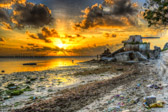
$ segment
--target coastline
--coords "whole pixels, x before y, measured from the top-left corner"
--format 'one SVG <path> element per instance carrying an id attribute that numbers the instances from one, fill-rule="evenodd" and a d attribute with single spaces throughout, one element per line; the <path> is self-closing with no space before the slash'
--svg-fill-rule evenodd
<path id="1" fill-rule="evenodd" d="M 76 111 L 89 104 L 98 98 L 102 96 L 108 92 L 123 84 L 128 83 L 139 77 L 139 75 L 141 75 L 144 73 L 140 74 L 138 73 L 140 73 L 137 65 L 132 65 L 131 67 L 129 64 L 130 69 L 131 68 L 131 72 L 130 70 L 121 74 L 120 76 L 106 80 L 93 82 L 83 85 L 70 89 L 64 90 L 60 92 L 58 92 L 59 96 L 56 95 L 56 96 L 51 99 L 44 101 L 39 102 L 32 105 L 24 108 L 22 109 L 14 110 L 14 112 L 19 112 L 40 111 L 59 112 L 69 112 Z M 125 65 L 126 66 L 128 66 L 129 65 Z"/>
<path id="2" fill-rule="evenodd" d="M 1 89 L 1 95 L 5 97 L 4 98 L 8 97 L 5 100 L 1 99 L 0 104 L 1 110 L 4 111 L 9 111 L 12 109 L 16 109 L 21 108 L 25 106 L 30 105 L 36 101 L 48 99 L 53 97 L 55 93 L 56 93 L 65 89 L 76 87 L 82 85 L 96 81 L 109 79 L 120 75 L 122 71 L 117 71 L 116 68 L 121 65 L 116 65 L 110 68 L 112 68 L 112 69 L 109 68 L 109 64 L 108 66 L 104 66 L 103 64 L 94 63 L 90 64 L 85 64 L 78 66 L 71 66 L 64 68 L 64 67 L 57 69 L 46 70 L 42 71 L 26 72 L 21 72 L 9 74 L 2 75 L 0 76 L 1 82 L 0 81 L 1 85 L 0 91 Z M 3 94 L 9 89 L 6 88 L 8 84 L 12 83 L 17 84 L 18 88 L 23 88 L 26 86 L 30 87 L 33 90 L 29 91 L 26 91 L 23 93 L 19 95 L 15 96 L 11 96 L 11 98 L 8 96 Z M 33 98 L 34 96 L 35 100 Z"/>
<path id="3" fill-rule="evenodd" d="M 159 84 L 164 85 L 167 83 L 163 81 L 163 74 L 166 74 L 166 69 L 164 64 L 163 66 L 163 59 L 167 60 L 166 59 L 167 53 L 163 51 L 163 55 L 160 59 L 147 62 L 136 63 L 128 65 L 121 63 L 108 63 L 93 69 L 87 69 L 79 71 L 74 75 L 78 77 L 86 76 L 89 79 L 93 79 L 97 77 L 100 78 L 106 74 L 110 74 L 109 76 L 115 73 L 119 75 L 95 81 L 95 80 L 90 81 L 83 83 L 77 84 L 74 86 L 68 87 L 54 93 L 50 97 L 43 99 L 39 99 L 26 106 L 19 109 L 12 109 L 13 112 L 29 112 L 36 111 L 41 112 L 45 111 L 52 112 L 90 112 L 113 112 L 113 108 L 114 109 L 119 106 L 121 110 L 119 111 L 128 112 L 133 112 L 137 110 L 139 112 L 143 112 L 152 111 L 157 112 L 159 109 L 148 109 L 143 106 L 144 101 L 143 101 L 146 96 L 154 95 L 160 100 L 167 102 L 164 98 L 158 96 L 166 91 L 167 91 L 167 86 L 164 86 L 164 89 L 152 89 L 147 87 L 147 85 L 152 84 Z M 124 99 L 113 99 L 115 95 L 119 95 L 124 95 Z M 111 70 L 113 67 L 115 71 L 107 72 Z M 163 96 L 168 98 L 166 95 L 161 95 Z M 124 102 L 129 99 L 129 102 Z M 78 75 L 76 74 L 82 74 L 82 76 Z M 111 68 L 107 68 L 110 66 Z M 122 101 L 122 106 L 121 104 Z"/>

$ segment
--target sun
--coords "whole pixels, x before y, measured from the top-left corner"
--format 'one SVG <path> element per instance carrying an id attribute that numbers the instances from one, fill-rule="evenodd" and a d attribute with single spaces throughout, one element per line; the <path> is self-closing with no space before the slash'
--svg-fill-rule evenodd
<path id="1" fill-rule="evenodd" d="M 64 46 L 64 44 L 62 43 L 60 43 L 56 45 L 60 48 L 63 48 Z"/>
<path id="2" fill-rule="evenodd" d="M 54 46 L 58 46 L 57 47 L 66 49 L 67 45 L 62 42 L 61 40 L 57 39 L 53 41 Z"/>

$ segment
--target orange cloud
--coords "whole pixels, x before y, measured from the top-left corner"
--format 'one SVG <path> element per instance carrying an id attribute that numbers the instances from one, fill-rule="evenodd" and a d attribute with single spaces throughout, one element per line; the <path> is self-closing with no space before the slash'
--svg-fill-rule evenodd
<path id="1" fill-rule="evenodd" d="M 26 2 L 26 0 L 1 0 L 0 3 L 0 8 L 12 9 L 11 8 L 13 7 L 11 6 L 17 3 L 21 4 Z"/>

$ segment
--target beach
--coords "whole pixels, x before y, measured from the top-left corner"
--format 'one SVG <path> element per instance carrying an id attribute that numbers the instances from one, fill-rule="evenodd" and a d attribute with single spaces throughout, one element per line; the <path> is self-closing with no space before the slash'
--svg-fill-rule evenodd
<path id="1" fill-rule="evenodd" d="M 1 111 L 10 111 L 11 109 L 15 109 L 23 107 L 29 105 L 33 103 L 37 100 L 43 100 L 51 98 L 56 93 L 65 89 L 68 89 L 89 83 L 90 82 L 96 82 L 94 81 L 109 79 L 116 76 L 120 75 L 120 70 L 116 73 L 111 74 L 114 70 L 115 72 L 117 70 L 114 68 L 109 71 L 108 72 L 109 66 L 105 67 L 103 67 L 104 63 L 88 63 L 90 64 L 84 63 L 77 63 L 70 66 L 62 66 L 55 68 L 47 70 L 37 71 L 17 72 L 11 73 L 12 74 L 7 74 L 5 73 L 0 75 L 1 83 L 0 81 L 1 86 L 0 91 L 1 89 Z M 18 92 L 17 94 L 13 94 L 13 92 Z M 102 69 L 97 69 L 100 67 Z"/>
<path id="2" fill-rule="evenodd" d="M 68 75 L 58 75 L 65 72 L 65 69 L 53 70 L 48 70 L 32 72 L 27 72 L 15 73 L 0 77 L 8 81 L 15 80 L 21 83 L 21 84 L 17 86 L 23 85 L 21 87 L 25 84 L 31 86 L 29 87 L 33 89 L 30 91 L 26 91 L 22 94 L 5 100 L 1 104 L 1 111 L 4 112 L 8 111 L 21 112 L 45 112 L 43 111 L 52 112 L 114 112 L 116 108 L 118 112 L 119 111 L 127 111 L 134 112 L 138 110 L 140 112 L 150 111 L 159 112 L 165 112 L 167 105 L 165 104 L 164 108 L 157 109 L 149 109 L 145 108 L 144 103 L 144 98 L 148 96 L 154 95 L 158 98 L 156 99 L 166 102 L 168 97 L 166 93 L 168 89 L 166 85 L 166 59 L 167 53 L 165 50 L 162 54 L 160 59 L 156 60 L 151 60 L 146 62 L 142 62 L 130 64 L 126 63 L 112 62 L 104 63 L 106 62 L 88 61 L 90 62 L 81 63 L 81 67 L 77 66 L 70 67 L 69 70 L 66 69 L 66 73 L 68 72 Z M 158 89 L 147 87 L 151 84 L 154 84 L 162 86 L 162 89 Z M 26 84 L 27 79 L 34 79 L 30 84 Z M 67 80 L 65 82 L 62 80 L 58 80 L 58 77 L 63 77 Z M 5 80 L 4 82 L 1 82 L 1 84 L 5 84 Z M 53 77 L 57 77 L 55 81 Z M 38 86 L 37 84 L 42 84 Z M 36 76 L 36 78 L 33 77 Z"/>

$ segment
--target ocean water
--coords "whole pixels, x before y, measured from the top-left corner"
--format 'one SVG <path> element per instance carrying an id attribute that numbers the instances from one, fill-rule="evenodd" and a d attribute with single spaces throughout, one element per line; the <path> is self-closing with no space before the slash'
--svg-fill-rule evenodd
<path id="1" fill-rule="evenodd" d="M 52 69 L 60 67 L 65 67 L 79 65 L 79 62 L 82 62 L 87 61 L 95 58 L 93 57 L 68 57 L 64 58 L 0 58 L 0 70 L 0 74 L 8 74 L 16 72 L 20 72 L 33 71 L 41 71 L 45 70 Z M 22 65 L 25 63 L 37 63 L 37 65 Z M 2 73 L 1 71 L 3 70 L 6 72 Z"/>

